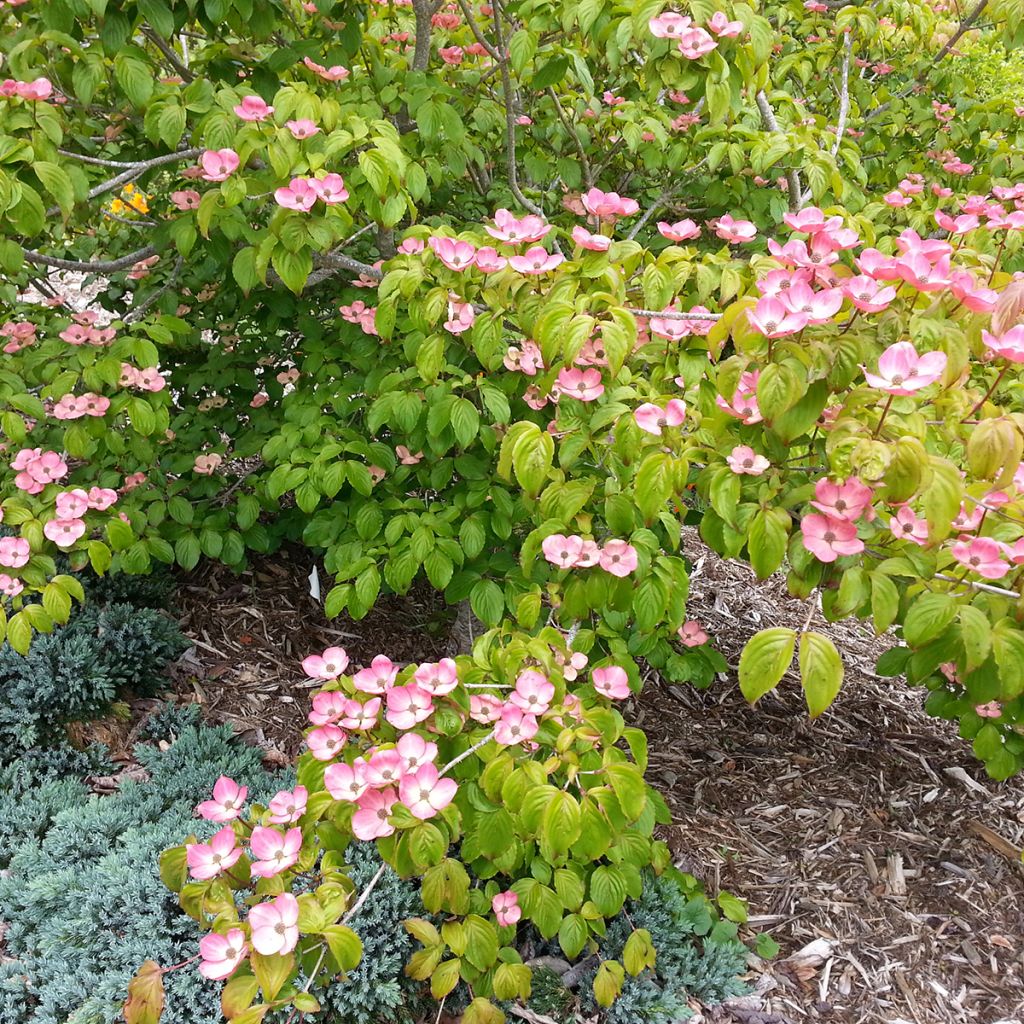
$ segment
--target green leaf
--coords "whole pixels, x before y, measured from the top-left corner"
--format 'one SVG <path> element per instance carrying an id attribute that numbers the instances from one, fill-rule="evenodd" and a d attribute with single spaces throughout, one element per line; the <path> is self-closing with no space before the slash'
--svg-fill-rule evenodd
<path id="1" fill-rule="evenodd" d="M 33 162 L 32 168 L 43 185 L 56 202 L 65 218 L 69 215 L 74 206 L 74 188 L 70 178 L 65 170 L 57 164 L 44 161 Z"/>
<path id="2" fill-rule="evenodd" d="M 294 955 L 290 953 L 283 955 L 264 955 L 253 950 L 249 959 L 254 974 L 258 981 L 263 992 L 264 999 L 271 1001 L 275 999 L 294 969 Z"/>
<path id="3" fill-rule="evenodd" d="M 272 251 L 271 260 L 274 269 L 283 282 L 291 291 L 297 295 L 301 293 L 312 270 L 312 257 L 311 252 L 308 248 L 304 248 L 298 252 L 292 252 L 283 246 L 278 246 Z"/>
<path id="4" fill-rule="evenodd" d="M 561 949 L 570 961 L 575 960 L 580 954 L 586 945 L 589 935 L 589 929 L 585 920 L 579 913 L 568 914 L 563 920 L 558 931 L 558 939 Z"/>
<path id="5" fill-rule="evenodd" d="M 762 508 L 755 515 L 750 525 L 747 543 L 751 565 L 759 579 L 766 579 L 781 566 L 785 555 L 788 538 L 789 515 L 780 509 L 766 509 Z"/>
<path id="6" fill-rule="evenodd" d="M 594 870 L 590 880 L 589 892 L 591 901 L 605 917 L 611 917 L 619 913 L 625 901 L 628 891 L 626 878 L 617 866 L 601 865 Z"/>
<path id="7" fill-rule="evenodd" d="M 992 649 L 993 636 L 991 624 L 987 615 L 978 608 L 970 605 L 960 607 L 959 614 L 961 639 L 964 647 L 966 662 L 965 667 L 967 672 L 972 672 L 986 661 Z"/>
<path id="8" fill-rule="evenodd" d="M 114 77 L 132 104 L 137 107 L 145 107 L 152 95 L 155 84 L 155 77 L 147 64 L 138 58 L 123 51 L 114 57 Z"/>
<path id="9" fill-rule="evenodd" d="M 561 791 L 555 794 L 547 804 L 541 822 L 539 837 L 542 856 L 551 863 L 561 863 L 571 846 L 579 838 L 581 831 L 581 815 L 579 803 L 569 792 Z"/>
<path id="10" fill-rule="evenodd" d="M 609 780 L 627 820 L 631 822 L 639 818 L 647 804 L 646 784 L 639 770 L 633 765 L 624 763 L 606 765 L 604 773 Z"/>
<path id="11" fill-rule="evenodd" d="M 843 665 L 839 654 L 831 640 L 816 631 L 801 633 L 799 657 L 802 687 L 811 717 L 816 718 L 828 708 L 839 693 L 843 677 Z"/>
<path id="12" fill-rule="evenodd" d="M 625 977 L 625 970 L 619 962 L 614 960 L 603 960 L 594 979 L 594 996 L 597 1003 L 603 1007 L 610 1007 L 621 993 Z"/>
<path id="13" fill-rule="evenodd" d="M 747 643 L 741 655 L 739 666 L 739 679 L 741 692 L 749 702 L 754 703 L 779 683 L 792 661 L 797 635 L 794 630 L 783 627 L 774 627 L 755 634 Z"/>
<path id="14" fill-rule="evenodd" d="M 467 960 L 480 970 L 488 970 L 497 959 L 499 944 L 497 930 L 493 923 L 477 915 L 469 915 L 462 921 L 466 943 L 464 955 Z"/>
<path id="15" fill-rule="evenodd" d="M 952 624 L 957 614 L 957 606 L 955 601 L 950 595 L 943 593 L 926 593 L 916 597 L 911 605 L 904 621 L 904 638 L 911 647 L 920 647 L 941 634 Z"/>
<path id="16" fill-rule="evenodd" d="M 534 498 L 539 494 L 547 480 L 551 470 L 554 454 L 554 442 L 552 436 L 531 422 L 517 437 L 512 448 L 512 464 L 516 479 L 529 497 Z"/>
<path id="17" fill-rule="evenodd" d="M 332 956 L 340 971 L 347 972 L 354 970 L 361 960 L 363 948 L 361 940 L 357 934 L 345 925 L 335 924 L 324 929 L 322 933 Z"/>
<path id="18" fill-rule="evenodd" d="M 493 580 L 481 579 L 473 587 L 470 593 L 470 605 L 475 616 L 488 626 L 497 626 L 500 622 L 505 609 L 504 595 L 501 588 Z"/>

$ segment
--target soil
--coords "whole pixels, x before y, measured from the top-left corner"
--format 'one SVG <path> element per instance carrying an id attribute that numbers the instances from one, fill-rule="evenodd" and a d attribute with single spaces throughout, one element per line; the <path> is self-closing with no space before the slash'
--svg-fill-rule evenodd
<path id="1" fill-rule="evenodd" d="M 651 736 L 650 780 L 664 792 L 676 819 L 665 832 L 679 867 L 701 878 L 710 892 L 726 889 L 748 901 L 751 915 L 742 937 L 768 932 L 782 949 L 771 961 L 751 956 L 752 995 L 718 1008 L 696 1007 L 696 1024 L 780 1024 L 810 1021 L 838 1022 L 1019 1024 L 1024 1016 L 1024 780 L 990 781 L 952 725 L 924 715 L 921 693 L 873 673 L 874 660 L 889 644 L 858 623 L 826 624 L 818 617 L 812 627 L 830 635 L 843 653 L 847 676 L 838 700 L 819 720 L 809 721 L 796 680 L 788 679 L 751 709 L 740 695 L 733 671 L 705 691 L 666 684 L 654 676 L 625 712 Z M 195 645 L 175 667 L 174 700 L 199 702 L 207 719 L 230 722 L 245 740 L 265 748 L 268 763 L 285 763 L 297 754 L 314 681 L 302 676 L 300 658 L 331 645 L 343 645 L 357 666 L 384 652 L 396 661 L 434 660 L 447 653 L 452 617 L 429 588 L 382 601 L 364 621 L 328 620 L 310 593 L 311 554 L 300 550 L 261 560 L 241 576 L 211 565 L 184 578 L 176 610 Z M 694 563 L 689 608 L 734 667 L 746 638 L 767 625 L 803 626 L 809 605 L 788 598 L 781 578 L 757 583 L 745 565 L 719 560 L 688 531 L 684 548 Z"/>

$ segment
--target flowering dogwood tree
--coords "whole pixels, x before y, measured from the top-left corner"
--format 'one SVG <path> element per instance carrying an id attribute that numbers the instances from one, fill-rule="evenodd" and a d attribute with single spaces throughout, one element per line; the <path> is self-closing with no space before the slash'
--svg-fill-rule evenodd
<path id="1" fill-rule="evenodd" d="M 156 561 L 191 568 L 204 556 L 236 566 L 287 541 L 308 544 L 335 578 L 325 610 L 362 617 L 384 589 L 403 593 L 422 575 L 452 603 L 467 602 L 487 631 L 457 663 L 400 668 L 383 659 L 352 674 L 337 649 L 306 659 L 306 673 L 323 681 L 297 789 L 241 824 L 242 789 L 226 780 L 203 814 L 230 829 L 168 863 L 186 906 L 213 929 L 201 953 L 206 976 L 231 979 L 225 1011 L 247 1024 L 282 1002 L 313 1013 L 313 982 L 358 958 L 343 867 L 346 843 L 372 840 L 400 873 L 423 875 L 425 903 L 459 926 L 412 925 L 425 950 L 413 969 L 442 996 L 461 978 L 476 996 L 466 1021 L 499 1019 L 489 997 L 513 998 L 529 985 L 514 948 L 516 912 L 578 954 L 649 866 L 665 866 L 651 832 L 660 804 L 643 782 L 644 751 L 613 706 L 639 685 L 638 658 L 669 678 L 707 684 L 725 665 L 686 606 L 685 521 L 722 555 L 747 558 L 760 578 L 784 569 L 791 593 L 808 600 L 805 628 L 763 630 L 744 649 L 739 684 L 753 702 L 796 669 L 812 716 L 824 712 L 841 688 L 842 657 L 815 622 L 857 615 L 894 641 L 879 670 L 927 687 L 930 712 L 956 720 L 993 777 L 1008 777 L 1024 762 L 1024 641 L 1019 600 L 1024 560 L 1024 424 L 1018 367 L 1024 360 L 1024 285 L 1015 279 L 1024 228 L 1022 97 L 978 95 L 960 48 L 976 37 L 1020 45 L 1020 0 L 981 0 L 966 8 L 921 0 L 643 3 L 397 0 L 390 4 L 233 0 L 8 0 L 1 16 L 7 79 L 0 86 L 4 373 L 0 377 L 3 629 L 16 649 L 65 618 L 81 589 L 54 562 L 139 574 Z M 480 830 L 485 815 L 503 815 L 500 850 Z M 602 1001 L 615 995 L 623 965 L 599 974 Z M 630 970 L 651 956 L 640 938 Z"/>

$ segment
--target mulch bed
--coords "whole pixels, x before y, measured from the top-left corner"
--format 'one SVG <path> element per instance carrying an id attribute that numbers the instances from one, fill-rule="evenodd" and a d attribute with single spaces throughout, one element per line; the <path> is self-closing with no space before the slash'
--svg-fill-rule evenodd
<path id="1" fill-rule="evenodd" d="M 708 1024 L 770 1024 L 811 1021 L 842 1022 L 1019 1024 L 1024 1012 L 1024 779 L 993 784 L 951 725 L 925 716 L 920 692 L 873 674 L 874 659 L 887 645 L 859 623 L 825 624 L 818 615 L 813 627 L 833 637 L 846 662 L 846 680 L 836 704 L 815 723 L 808 719 L 796 679 L 787 679 L 752 710 L 740 696 L 733 675 L 704 691 L 652 681 L 626 712 L 651 736 L 651 781 L 665 793 L 676 820 L 665 832 L 680 867 L 700 877 L 712 892 L 722 887 L 749 900 L 751 919 L 747 935 L 768 931 L 783 949 L 771 963 L 750 958 L 754 996 L 697 1012 Z M 185 577 L 175 608 L 195 646 L 175 667 L 176 700 L 199 702 L 207 719 L 230 722 L 243 738 L 266 749 L 269 763 L 287 762 L 298 752 L 314 681 L 302 676 L 300 658 L 331 645 L 344 646 L 356 666 L 383 652 L 397 661 L 434 660 L 449 653 L 450 617 L 430 588 L 382 601 L 364 621 L 327 620 L 309 593 L 310 553 L 294 551 L 259 560 L 241 576 L 211 565 Z M 748 636 L 769 625 L 803 626 L 808 604 L 787 598 L 781 578 L 757 583 L 745 565 L 719 560 L 688 530 L 684 547 L 694 563 L 689 606 L 733 666 Z"/>

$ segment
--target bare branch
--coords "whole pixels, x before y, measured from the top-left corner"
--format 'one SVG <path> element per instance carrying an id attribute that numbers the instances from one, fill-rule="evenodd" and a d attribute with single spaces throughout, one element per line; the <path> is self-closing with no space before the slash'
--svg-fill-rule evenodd
<path id="1" fill-rule="evenodd" d="M 553 88 L 549 86 L 546 91 L 554 104 L 558 117 L 572 140 L 579 156 L 582 168 L 585 185 L 587 190 L 593 187 L 594 179 L 591 165 L 575 127 L 568 119 Z"/>
<path id="2" fill-rule="evenodd" d="M 864 120 L 868 121 L 890 109 L 894 103 L 905 98 L 923 81 L 927 74 L 928 68 L 938 63 L 949 54 L 955 45 L 980 17 L 987 5 L 988 0 L 980 0 L 971 11 L 960 23 L 957 29 L 947 42 L 932 59 L 927 67 L 921 71 L 909 85 L 889 100 L 870 111 L 864 116 Z"/>
<path id="3" fill-rule="evenodd" d="M 425 71 L 429 66 L 431 46 L 431 22 L 433 13 L 431 0 L 413 0 L 413 5 L 415 17 L 415 47 L 411 71 Z"/>
<path id="4" fill-rule="evenodd" d="M 148 311 L 165 294 L 175 285 L 183 265 L 183 257 L 179 255 L 171 272 L 164 284 L 147 297 L 144 301 L 130 311 L 125 318 L 125 323 L 130 324 L 142 319 Z"/>
<path id="5" fill-rule="evenodd" d="M 845 35 L 844 46 L 844 56 L 841 71 L 840 106 L 835 139 L 831 148 L 831 154 L 834 158 L 837 155 L 846 126 L 850 105 L 849 82 L 849 73 L 852 51 L 852 33 L 848 30 Z"/>
<path id="6" fill-rule="evenodd" d="M 57 153 L 63 156 L 88 164 L 113 168 L 132 168 L 137 166 L 137 161 L 121 161 L 102 158 L 77 153 L 64 149 L 58 148 Z"/>
<path id="7" fill-rule="evenodd" d="M 141 27 L 142 34 L 147 38 L 159 49 L 173 69 L 177 72 L 186 83 L 190 83 L 195 80 L 195 76 L 186 65 L 182 63 L 173 49 L 158 33 L 147 25 Z"/>
<path id="8" fill-rule="evenodd" d="M 687 312 L 668 310 L 662 311 L 627 307 L 626 311 L 638 316 L 671 320 L 718 321 L 724 315 L 720 313 Z"/>
<path id="9" fill-rule="evenodd" d="M 146 172 L 154 168 L 195 158 L 204 152 L 203 148 L 196 147 L 162 155 L 151 159 L 133 164 L 126 170 L 90 190 L 86 198 L 90 200 L 113 190 L 137 178 Z M 46 217 L 52 217 L 57 215 L 61 212 L 59 206 L 54 206 L 46 211 Z"/>
<path id="10" fill-rule="evenodd" d="M 782 132 L 765 92 L 761 89 L 756 95 L 756 102 L 759 109 L 764 126 L 767 131 L 778 133 Z M 789 204 L 791 211 L 798 211 L 802 203 L 802 188 L 799 173 L 794 167 L 787 171 Z"/>
<path id="11" fill-rule="evenodd" d="M 80 271 L 92 273 L 113 273 L 130 268 L 136 263 L 157 254 L 158 250 L 151 245 L 114 260 L 84 261 L 66 260 L 45 255 L 28 249 L 24 249 L 24 257 L 28 262 L 61 270 Z"/>

